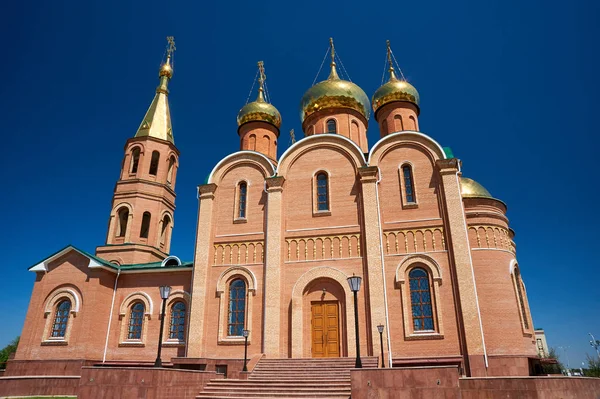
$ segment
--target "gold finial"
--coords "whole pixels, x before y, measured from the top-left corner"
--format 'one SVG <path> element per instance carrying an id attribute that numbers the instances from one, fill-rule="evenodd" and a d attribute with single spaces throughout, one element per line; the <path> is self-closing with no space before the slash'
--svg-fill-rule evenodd
<path id="1" fill-rule="evenodd" d="M 259 61 L 258 63 L 259 73 L 258 83 L 259 82 L 258 96 L 256 101 L 261 102 L 266 102 L 264 96 L 264 83 L 266 79 L 266 75 L 264 71 L 264 63 L 263 61 Z"/>
<path id="2" fill-rule="evenodd" d="M 295 133 L 294 129 L 291 129 L 290 131 L 290 135 L 291 143 L 294 144 L 296 142 Z"/>
<path id="3" fill-rule="evenodd" d="M 387 58 L 389 65 L 390 80 L 397 80 L 393 66 L 392 58 L 392 54 L 390 42 L 389 40 L 386 41 L 387 49 Z"/>
<path id="4" fill-rule="evenodd" d="M 166 52 L 167 52 L 167 58 L 165 62 L 160 69 L 159 76 L 165 76 L 170 79 L 173 74 L 173 69 L 171 64 L 171 60 L 174 52 L 176 50 L 174 38 L 172 35 L 167 37 L 168 44 Z"/>
<path id="5" fill-rule="evenodd" d="M 328 80 L 338 80 L 340 79 L 337 72 L 336 68 L 335 57 L 335 49 L 332 36 L 331 38 L 330 36 L 329 43 L 330 41 L 331 55 L 331 71 Z"/>

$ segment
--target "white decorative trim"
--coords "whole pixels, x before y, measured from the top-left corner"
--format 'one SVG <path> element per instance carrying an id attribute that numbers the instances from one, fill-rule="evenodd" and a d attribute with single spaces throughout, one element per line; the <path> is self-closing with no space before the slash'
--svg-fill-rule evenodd
<path id="1" fill-rule="evenodd" d="M 145 315 L 149 317 L 153 314 L 153 302 L 150 296 L 146 293 L 141 291 L 137 291 L 128 295 L 123 301 L 120 308 L 120 316 L 122 317 L 126 315 L 129 308 L 132 302 L 137 299 L 141 299 L 145 303 L 146 307 Z"/>
<path id="2" fill-rule="evenodd" d="M 212 170 L 207 180 L 209 184 L 215 183 L 213 180 L 215 172 L 226 162 L 231 159 L 242 154 L 247 154 L 264 158 L 272 168 L 272 175 L 275 175 L 276 168 L 275 167 L 270 159 L 261 153 L 254 151 L 242 150 L 244 151 L 239 151 L 231 154 L 227 156 L 217 163 L 217 164 Z"/>
<path id="3" fill-rule="evenodd" d="M 45 308 L 45 314 L 47 315 L 53 312 L 57 297 L 62 296 L 66 296 L 74 302 L 70 312 L 75 315 L 79 312 L 81 300 L 79 294 L 74 289 L 66 288 L 58 288 L 52 295 L 49 300 L 47 300 Z"/>
<path id="4" fill-rule="evenodd" d="M 405 223 L 416 222 L 435 221 L 439 221 L 443 219 L 439 218 L 426 218 L 428 219 L 424 219 L 406 220 L 394 221 L 384 222 L 384 224 L 390 224 Z"/>
<path id="5" fill-rule="evenodd" d="M 429 136 L 423 133 L 415 131 L 410 131 L 406 130 L 408 131 L 395 132 L 388 135 L 382 138 L 373 146 L 369 152 L 368 163 L 370 166 L 372 161 L 372 156 L 378 148 L 394 138 L 406 135 L 415 135 L 424 138 L 430 142 L 439 150 L 439 154 L 441 159 L 446 159 L 446 155 L 443 149 L 439 143 Z"/>
<path id="6" fill-rule="evenodd" d="M 182 262 L 181 261 L 177 256 L 171 255 L 164 259 L 161 263 L 161 267 L 165 267 L 166 263 L 171 260 L 176 260 L 178 264 L 177 265 L 177 266 L 181 266 Z"/>
<path id="7" fill-rule="evenodd" d="M 282 155 L 279 159 L 278 165 L 276 171 L 278 175 L 280 172 L 279 167 L 284 164 L 284 162 L 288 156 L 298 148 L 309 145 L 313 141 L 320 141 L 325 139 L 334 140 L 332 141 L 339 140 L 345 141 L 353 147 L 359 155 L 360 160 L 363 162 L 363 165 L 355 165 L 358 167 L 367 165 L 364 155 L 363 151 L 359 148 L 357 144 L 348 138 L 339 134 L 314 134 L 298 141 L 288 148 Z"/>

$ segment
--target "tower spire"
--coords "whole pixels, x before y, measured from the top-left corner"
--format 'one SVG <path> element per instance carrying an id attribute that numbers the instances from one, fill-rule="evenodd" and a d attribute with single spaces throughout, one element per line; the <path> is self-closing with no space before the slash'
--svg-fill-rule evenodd
<path id="1" fill-rule="evenodd" d="M 155 96 L 142 121 L 134 137 L 143 137 L 148 136 L 153 137 L 174 143 L 168 99 L 168 84 L 173 75 L 173 70 L 172 61 L 174 52 L 176 49 L 173 35 L 166 38 L 168 42 L 166 51 L 167 55 L 165 62 L 161 66 L 159 70 L 159 86 L 157 87 Z"/>
<path id="2" fill-rule="evenodd" d="M 264 71 L 264 62 L 259 60 L 258 64 L 259 74 L 258 83 L 259 81 L 259 87 L 258 91 L 257 102 L 266 102 L 264 94 L 264 83 L 266 79 L 266 75 Z"/>
<path id="3" fill-rule="evenodd" d="M 330 42 L 331 54 L 331 62 L 330 67 L 331 65 L 331 71 L 328 80 L 338 80 L 340 79 L 336 69 L 335 56 L 335 49 L 333 39 L 334 38 L 330 37 L 329 42 Z"/>
<path id="4" fill-rule="evenodd" d="M 389 40 L 386 41 L 387 49 L 387 57 L 389 65 L 389 67 L 390 81 L 395 80 L 397 80 L 394 69 L 392 59 L 392 53 L 391 49 L 390 42 Z"/>

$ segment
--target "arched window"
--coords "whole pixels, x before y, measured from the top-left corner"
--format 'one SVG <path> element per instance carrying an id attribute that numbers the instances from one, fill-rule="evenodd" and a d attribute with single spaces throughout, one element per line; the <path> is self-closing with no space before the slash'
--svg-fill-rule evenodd
<path id="1" fill-rule="evenodd" d="M 404 182 L 405 198 L 407 203 L 415 203 L 416 201 L 413 178 L 412 169 L 410 165 L 402 165 L 402 173 Z"/>
<path id="2" fill-rule="evenodd" d="M 64 338 L 66 333 L 70 310 L 71 310 L 71 301 L 67 299 L 64 299 L 57 304 L 55 312 L 54 322 L 52 327 L 52 331 L 51 338 Z"/>
<path id="3" fill-rule="evenodd" d="M 238 218 L 242 219 L 246 218 L 247 196 L 247 183 L 245 182 L 240 182 L 238 186 Z"/>
<path id="4" fill-rule="evenodd" d="M 131 159 L 131 164 L 130 173 L 134 174 L 137 173 L 139 163 L 140 155 L 140 149 L 136 147 L 136 148 L 133 149 Z"/>
<path id="5" fill-rule="evenodd" d="M 175 339 L 180 341 L 184 341 L 185 335 L 186 309 L 186 304 L 182 301 L 178 301 L 172 306 L 171 311 L 171 315 L 169 335 L 169 339 Z"/>
<path id="6" fill-rule="evenodd" d="M 359 130 L 360 132 L 359 126 L 357 122 L 353 120 L 351 123 L 350 139 L 355 142 L 355 143 L 360 144 Z"/>
<path id="7" fill-rule="evenodd" d="M 314 134 L 314 125 L 312 125 L 308 127 L 307 132 L 307 136 L 310 136 Z"/>
<path id="8" fill-rule="evenodd" d="M 317 211 L 329 211 L 328 185 L 328 177 L 325 172 L 321 172 L 317 174 L 316 179 L 317 203 Z"/>
<path id="9" fill-rule="evenodd" d="M 242 332 L 245 326 L 246 290 L 246 286 L 244 281 L 240 279 L 233 280 L 229 287 L 229 297 L 228 320 L 228 336 L 242 336 Z"/>
<path id="10" fill-rule="evenodd" d="M 160 242 L 161 244 L 165 243 L 168 232 L 168 230 L 171 220 L 169 215 L 165 214 L 162 221 L 161 236 Z"/>
<path id="11" fill-rule="evenodd" d="M 523 293 L 524 289 L 523 288 L 523 284 L 520 273 L 518 268 L 515 268 L 514 271 L 515 284 L 516 286 L 520 308 L 525 329 L 529 329 L 529 324 L 524 299 L 525 297 Z"/>
<path id="12" fill-rule="evenodd" d="M 143 215 L 140 233 L 140 238 L 148 238 L 151 218 L 151 214 L 148 212 L 144 212 Z"/>
<path id="13" fill-rule="evenodd" d="M 388 124 L 386 119 L 385 118 L 382 122 L 382 128 L 383 134 L 388 134 Z"/>
<path id="14" fill-rule="evenodd" d="M 412 309 L 413 325 L 414 331 L 434 330 L 434 326 L 432 306 L 432 297 L 428 273 L 424 269 L 416 268 L 409 272 L 409 280 L 411 303 Z"/>
<path id="15" fill-rule="evenodd" d="M 156 177 L 159 164 L 160 154 L 158 151 L 153 151 L 152 154 L 149 172 L 150 175 L 155 175 Z"/>
<path id="16" fill-rule="evenodd" d="M 127 227 L 129 216 L 129 210 L 125 207 L 121 208 L 118 212 L 118 223 L 119 223 L 117 231 L 117 237 L 125 237 L 127 229 Z"/>
<path id="17" fill-rule="evenodd" d="M 404 129 L 402 118 L 402 116 L 400 115 L 395 115 L 394 118 L 394 128 L 396 132 L 401 131 L 405 130 Z"/>
<path id="18" fill-rule="evenodd" d="M 170 185 L 172 184 L 174 176 L 174 169 L 175 161 L 176 163 L 175 157 L 172 156 L 169 160 L 168 174 L 167 177 L 167 184 Z"/>
<path id="19" fill-rule="evenodd" d="M 129 323 L 128 334 L 127 339 L 141 339 L 145 308 L 144 304 L 141 302 L 135 302 L 131 307 Z"/>
<path id="20" fill-rule="evenodd" d="M 411 115 L 410 117 L 409 115 L 409 118 L 411 122 L 411 126 L 412 130 L 417 130 L 417 123 L 415 117 Z"/>
<path id="21" fill-rule="evenodd" d="M 257 135 L 251 134 L 249 138 L 249 141 L 248 150 L 255 151 L 256 149 L 256 136 Z"/>
<path id="22" fill-rule="evenodd" d="M 329 119 L 326 123 L 326 133 L 330 133 L 333 134 L 337 133 L 337 125 L 335 120 L 333 119 Z"/>

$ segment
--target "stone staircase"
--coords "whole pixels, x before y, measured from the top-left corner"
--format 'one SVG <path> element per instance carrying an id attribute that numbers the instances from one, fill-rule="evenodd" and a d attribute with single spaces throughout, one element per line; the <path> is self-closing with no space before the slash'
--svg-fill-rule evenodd
<path id="1" fill-rule="evenodd" d="M 259 398 L 263 399 L 274 398 L 294 398 L 349 399 L 351 391 L 350 369 L 354 368 L 355 358 L 330 358 L 328 359 L 261 359 L 257 364 L 247 380 L 223 379 L 211 380 L 200 394 L 195 398 L 212 399 L 237 399 Z M 378 357 L 363 357 L 362 359 L 363 368 L 377 368 L 378 362 Z"/>

